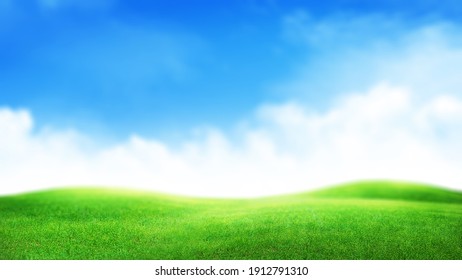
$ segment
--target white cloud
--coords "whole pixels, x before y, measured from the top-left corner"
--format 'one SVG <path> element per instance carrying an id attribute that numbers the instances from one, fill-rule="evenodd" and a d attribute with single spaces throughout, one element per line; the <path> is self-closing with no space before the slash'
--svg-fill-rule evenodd
<path id="1" fill-rule="evenodd" d="M 178 147 L 174 148 L 163 142 L 134 135 L 120 144 L 103 147 L 97 140 L 76 131 L 56 131 L 34 126 L 33 118 L 28 110 L 0 109 L 0 194 L 13 193 L 56 186 L 79 185 L 127 186 L 171 193 L 207 196 L 255 196 L 303 191 L 318 187 L 352 180 L 381 178 L 416 181 L 438 184 L 462 190 L 462 145 L 462 84 L 459 76 L 462 57 L 460 42 L 453 39 L 462 34 L 449 24 L 439 24 L 420 27 L 409 32 L 394 33 L 401 23 L 374 18 L 335 22 L 325 21 L 306 28 L 306 15 L 286 19 L 296 33 L 290 35 L 327 49 L 301 67 L 299 77 L 281 86 L 281 90 L 294 96 L 298 94 L 336 92 L 338 97 L 325 109 L 320 110 L 299 101 L 261 105 L 247 126 L 237 126 L 234 132 L 226 132 L 213 128 L 198 130 L 202 137 L 186 140 Z M 389 35 L 374 37 L 376 22 L 382 23 L 379 29 Z M 383 85 L 381 80 L 393 85 L 406 85 L 406 88 Z M 338 37 L 342 46 L 336 47 Z M 353 90 L 361 92 L 347 94 Z"/>
<path id="2" fill-rule="evenodd" d="M 462 96 L 462 79 L 456 74 L 460 72 L 462 61 L 462 30 L 459 24 L 449 21 L 433 20 L 417 23 L 398 16 L 369 15 L 365 16 L 338 15 L 315 20 L 302 10 L 284 17 L 283 32 L 288 41 L 300 45 L 305 52 L 306 57 L 289 81 L 282 82 L 280 87 L 276 86 L 274 91 L 282 95 L 311 100 L 318 95 L 333 96 L 354 91 L 364 91 L 383 81 L 395 85 L 404 85 L 416 91 L 419 96 L 432 96 L 436 94 L 445 93 Z"/>
<path id="3" fill-rule="evenodd" d="M 178 148 L 173 148 L 162 142 L 134 135 L 124 142 L 117 145 L 97 148 L 89 137 L 72 131 L 53 131 L 33 127 L 33 119 L 27 110 L 0 109 L 0 193 L 13 193 L 55 186 L 84 185 L 124 186 L 142 188 L 165 192 L 205 196 L 253 196 L 303 191 L 330 184 L 359 179 L 385 178 L 426 182 L 462 189 L 461 161 L 462 153 L 462 100 L 455 96 L 439 95 L 423 100 L 410 90 L 382 85 L 364 93 L 353 94 L 338 100 L 327 111 L 319 112 L 295 102 L 283 104 L 264 105 L 257 110 L 251 128 L 236 128 L 237 138 L 216 129 L 203 130 L 203 139 L 186 141 Z"/>

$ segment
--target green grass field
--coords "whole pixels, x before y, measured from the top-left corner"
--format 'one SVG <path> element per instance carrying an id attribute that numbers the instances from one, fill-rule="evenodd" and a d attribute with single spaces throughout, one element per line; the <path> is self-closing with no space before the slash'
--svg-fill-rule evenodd
<path id="1" fill-rule="evenodd" d="M 80 188 L 51 190 L 12 196 L 0 197 L 0 259 L 462 259 L 462 193 L 429 186 L 382 181 L 347 184 L 313 192 L 267 198 L 234 200 L 226 199 L 206 199 L 171 196 L 145 192 L 103 189 Z"/>

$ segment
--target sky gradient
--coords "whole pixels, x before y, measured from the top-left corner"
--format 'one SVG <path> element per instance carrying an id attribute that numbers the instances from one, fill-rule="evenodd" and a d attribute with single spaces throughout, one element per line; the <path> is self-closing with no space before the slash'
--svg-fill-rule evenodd
<path id="1" fill-rule="evenodd" d="M 233 1 L 19 0 L 2 0 L 0 6 L 0 132 L 1 193 L 19 192 L 31 189 L 76 184 L 133 186 L 168 192 L 217 196 L 251 196 L 303 190 L 348 180 L 384 178 L 420 181 L 462 189 L 462 176 L 457 174 L 462 166 L 461 130 L 462 102 L 462 68 L 462 7 L 455 1 L 367 1 L 339 0 L 321 1 Z"/>

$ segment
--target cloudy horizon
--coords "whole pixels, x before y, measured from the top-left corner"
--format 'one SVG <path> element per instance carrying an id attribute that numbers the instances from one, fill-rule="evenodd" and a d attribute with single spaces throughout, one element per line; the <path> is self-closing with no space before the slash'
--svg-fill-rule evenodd
<path id="1" fill-rule="evenodd" d="M 61 0 L 46 1 L 25 0 L 17 2 L 5 1 L 0 4 L 0 74 L 0 195 L 64 186 L 122 186 L 177 194 L 220 197 L 249 197 L 298 192 L 349 181 L 376 179 L 402 180 L 426 183 L 462 190 L 462 114 L 462 83 L 458 73 L 462 72 L 462 25 L 453 14 L 455 8 L 451 2 L 424 1 L 408 5 L 378 1 L 377 6 L 369 7 L 361 1 L 331 1 L 333 6 L 310 3 L 303 5 L 295 1 L 237 1 L 231 4 L 219 4 L 201 0 L 196 6 L 175 8 L 167 4 L 110 0 L 100 2 Z"/>

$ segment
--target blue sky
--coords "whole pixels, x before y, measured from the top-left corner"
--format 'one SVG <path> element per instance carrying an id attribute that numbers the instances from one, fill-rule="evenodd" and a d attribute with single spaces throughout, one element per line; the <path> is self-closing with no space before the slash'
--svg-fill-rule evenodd
<path id="1" fill-rule="evenodd" d="M 0 133 L 4 136 L 0 141 L 0 174 L 11 192 L 58 185 L 87 184 L 146 186 L 168 192 L 207 195 L 255 195 L 304 190 L 308 187 L 366 178 L 387 178 L 430 182 L 456 188 L 462 186 L 462 177 L 458 173 L 462 151 L 458 144 L 462 141 L 462 83 L 458 73 L 462 73 L 462 6 L 456 1 L 381 1 L 338 0 L 320 1 L 239 0 L 231 1 L 201 0 L 197 1 L 59 0 L 0 0 Z"/>
<path id="2" fill-rule="evenodd" d="M 458 21 L 457 14 L 461 9 L 455 1 L 284 1 L 253 1 L 247 0 L 225 1 L 135 1 L 113 0 L 92 1 L 60 0 L 6 0 L 2 6 L 2 25 L 0 36 L 0 105 L 31 108 L 38 123 L 59 127 L 75 127 L 95 133 L 100 131 L 118 138 L 137 132 L 151 136 L 164 137 L 203 124 L 230 126 L 237 120 L 248 115 L 261 103 L 281 101 L 292 98 L 302 98 L 320 107 L 338 93 L 331 83 L 329 73 L 309 77 L 315 86 L 311 92 L 286 92 L 274 89 L 288 81 L 312 61 L 314 72 L 336 62 L 336 54 L 353 48 L 357 51 L 370 48 L 372 43 L 379 39 L 394 45 L 397 35 L 406 30 L 430 21 L 443 20 Z M 352 36 L 335 36 L 316 43 L 308 43 L 290 36 L 284 22 L 286 18 L 297 13 L 305 13 L 311 24 L 331 19 L 348 21 L 364 17 L 382 18 L 377 26 L 363 26 L 359 23 L 345 28 Z M 323 61 L 323 65 L 316 65 L 318 56 L 326 57 L 331 61 Z M 396 20 L 395 26 L 385 26 L 390 19 Z"/>

